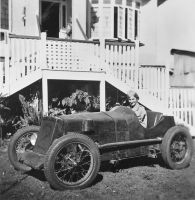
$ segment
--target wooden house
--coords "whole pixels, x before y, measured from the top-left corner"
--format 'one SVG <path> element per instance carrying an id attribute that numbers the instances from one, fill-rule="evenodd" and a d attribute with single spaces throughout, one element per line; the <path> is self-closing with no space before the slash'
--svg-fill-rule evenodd
<path id="1" fill-rule="evenodd" d="M 163 112 L 168 111 L 170 107 L 169 88 L 169 69 L 165 64 L 151 65 L 140 65 L 140 51 L 142 44 L 141 38 L 142 14 L 142 8 L 146 7 L 150 1 L 142 0 L 32 0 L 2 0 L 1 7 L 4 23 L 8 25 L 1 26 L 0 77 L 0 91 L 9 96 L 26 89 L 33 85 L 37 85 L 41 92 L 42 103 L 44 113 L 48 112 L 49 103 L 51 99 L 51 93 L 55 92 L 59 94 L 62 88 L 70 88 L 81 87 L 90 93 L 100 96 L 100 110 L 105 111 L 105 101 L 107 93 L 106 86 L 108 84 L 125 93 L 130 89 L 138 91 L 140 98 L 142 104 L 151 109 Z M 186 124 L 193 125 L 194 121 L 192 123 L 184 120 Z"/>
<path id="2" fill-rule="evenodd" d="M 173 74 L 170 79 L 170 85 L 173 87 L 194 87 L 195 89 L 195 52 L 178 49 L 171 49 L 171 55 L 173 55 L 174 59 L 173 70 Z"/>

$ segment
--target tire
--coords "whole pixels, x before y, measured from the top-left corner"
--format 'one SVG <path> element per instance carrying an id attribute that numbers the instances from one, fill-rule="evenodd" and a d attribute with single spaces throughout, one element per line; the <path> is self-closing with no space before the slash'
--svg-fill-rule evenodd
<path id="1" fill-rule="evenodd" d="M 179 125 L 171 128 L 167 131 L 164 137 L 161 145 L 161 149 L 162 157 L 164 161 L 168 168 L 173 169 L 182 169 L 188 167 L 192 158 L 193 150 L 193 143 L 192 138 L 187 128 L 183 126 L 179 126 Z"/>
<path id="2" fill-rule="evenodd" d="M 100 154 L 96 144 L 88 137 L 84 135 L 76 133 L 70 133 L 72 134 L 65 135 L 59 138 L 53 142 L 48 151 L 45 158 L 44 168 L 44 172 L 47 180 L 53 188 L 60 190 L 69 189 L 80 189 L 88 187 L 92 183 L 96 177 L 100 167 Z"/>
<path id="3" fill-rule="evenodd" d="M 31 167 L 29 167 L 24 164 L 20 161 L 20 154 L 24 153 L 27 149 L 33 149 L 35 143 L 40 127 L 38 126 L 28 126 L 18 130 L 13 136 L 9 144 L 8 149 L 8 156 L 11 163 L 17 171 L 18 170 L 25 172 L 31 170 Z M 34 139 L 33 141 L 31 140 Z M 33 135 L 33 139 L 32 137 Z"/>

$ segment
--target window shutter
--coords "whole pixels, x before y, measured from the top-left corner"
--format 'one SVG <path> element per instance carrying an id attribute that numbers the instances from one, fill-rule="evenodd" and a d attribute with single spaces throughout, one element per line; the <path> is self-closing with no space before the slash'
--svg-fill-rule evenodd
<path id="1" fill-rule="evenodd" d="M 109 38 L 111 37 L 110 32 L 111 34 L 111 27 L 112 29 L 111 24 L 112 24 L 111 21 L 111 8 L 109 7 L 104 7 L 103 10 L 103 34 L 105 38 Z"/>
<path id="2" fill-rule="evenodd" d="M 127 27 L 128 31 L 128 37 L 129 39 L 133 39 L 134 35 L 133 26 L 134 26 L 133 19 L 133 10 L 132 9 L 128 9 L 128 20 L 127 24 L 128 28 Z"/>
<path id="3" fill-rule="evenodd" d="M 123 16 L 123 7 L 118 7 L 118 38 L 123 38 L 123 29 L 124 31 L 123 23 L 123 19 L 124 21 Z"/>

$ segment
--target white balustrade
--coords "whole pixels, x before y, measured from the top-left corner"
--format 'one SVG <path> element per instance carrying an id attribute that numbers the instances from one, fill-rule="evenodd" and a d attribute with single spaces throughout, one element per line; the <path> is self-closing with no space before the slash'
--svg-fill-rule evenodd
<path id="1" fill-rule="evenodd" d="M 170 109 L 175 116 L 191 126 L 195 126 L 195 106 L 193 101 L 195 98 L 195 89 L 186 89 L 171 88 L 169 91 L 168 73 L 168 69 L 163 66 L 140 66 L 138 65 L 136 45 L 129 43 L 112 43 L 106 42 L 102 47 L 99 42 L 72 40 L 68 40 L 48 38 L 43 34 L 41 38 L 37 37 L 15 36 L 11 35 L 7 45 L 6 64 L 4 72 L 0 74 L 0 90 L 5 84 L 9 84 L 9 88 L 15 87 L 19 84 L 18 90 L 32 83 L 41 78 L 41 69 L 71 71 L 89 71 L 104 72 L 109 76 L 122 83 L 126 84 L 130 89 L 134 89 L 143 95 L 149 95 L 156 99 L 157 101 L 162 102 L 165 107 Z M 5 83 L 2 76 L 6 76 L 4 78 L 7 82 Z M 11 59 L 9 64 L 9 58 Z"/>
<path id="2" fill-rule="evenodd" d="M 131 44 L 127 45 L 111 44 L 106 44 L 105 52 L 105 56 L 106 70 L 107 74 L 108 74 L 121 81 L 133 87 L 134 87 L 135 83 L 135 68 L 136 70 L 135 61 L 135 46 Z"/>
<path id="3" fill-rule="evenodd" d="M 10 85 L 16 85 L 18 81 L 19 82 L 22 83 L 22 79 L 23 80 L 36 71 L 40 70 L 40 64 L 41 50 L 40 46 L 41 42 L 40 38 L 36 37 L 30 37 L 20 36 L 22 37 L 11 36 L 10 39 L 10 58 L 11 56 L 9 72 L 10 76 Z"/>
<path id="4" fill-rule="evenodd" d="M 100 53 L 99 48 L 100 48 L 99 44 L 98 44 L 91 42 L 74 41 L 62 40 L 56 40 L 48 39 L 46 42 L 46 53 L 47 63 L 46 68 L 52 70 L 59 70 L 80 71 L 101 71 L 104 69 L 103 68 L 100 64 Z"/>
<path id="5" fill-rule="evenodd" d="M 138 71 L 138 90 L 142 90 L 144 92 L 153 96 L 159 100 L 161 101 L 165 101 L 166 95 L 167 97 L 166 92 L 168 89 L 168 83 L 166 80 L 168 79 L 166 70 L 168 70 L 163 66 L 140 66 L 139 70 Z"/>
<path id="6" fill-rule="evenodd" d="M 194 102 L 195 96 L 195 88 L 176 88 L 172 87 L 169 91 L 169 108 L 170 110 L 177 119 L 179 119 L 186 124 L 193 126 L 195 126 L 195 100 Z"/>

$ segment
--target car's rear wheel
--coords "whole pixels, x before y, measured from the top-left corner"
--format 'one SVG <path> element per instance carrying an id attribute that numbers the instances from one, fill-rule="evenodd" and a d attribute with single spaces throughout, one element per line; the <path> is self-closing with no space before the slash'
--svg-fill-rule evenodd
<path id="1" fill-rule="evenodd" d="M 188 167 L 192 158 L 193 150 L 193 143 L 192 138 L 187 128 L 183 126 L 179 126 L 179 125 L 171 128 L 167 131 L 164 137 L 161 145 L 161 149 L 162 157 L 164 161 L 168 168 L 175 169 L 182 169 Z"/>
<path id="2" fill-rule="evenodd" d="M 79 189 L 87 187 L 93 182 L 96 177 L 100 167 L 100 157 L 99 150 L 96 144 L 88 137 L 84 135 L 76 133 L 72 133 L 61 137 L 53 142 L 48 151 L 45 159 L 44 168 L 45 175 L 48 181 L 53 188 L 61 190 L 66 189 Z"/>
<path id="3" fill-rule="evenodd" d="M 16 170 L 24 171 L 29 171 L 31 168 L 27 166 L 21 162 L 21 157 L 24 152 L 28 149 L 33 149 L 34 146 L 39 132 L 40 127 L 38 126 L 28 126 L 18 130 L 12 137 L 8 147 L 8 152 L 9 160 Z"/>

